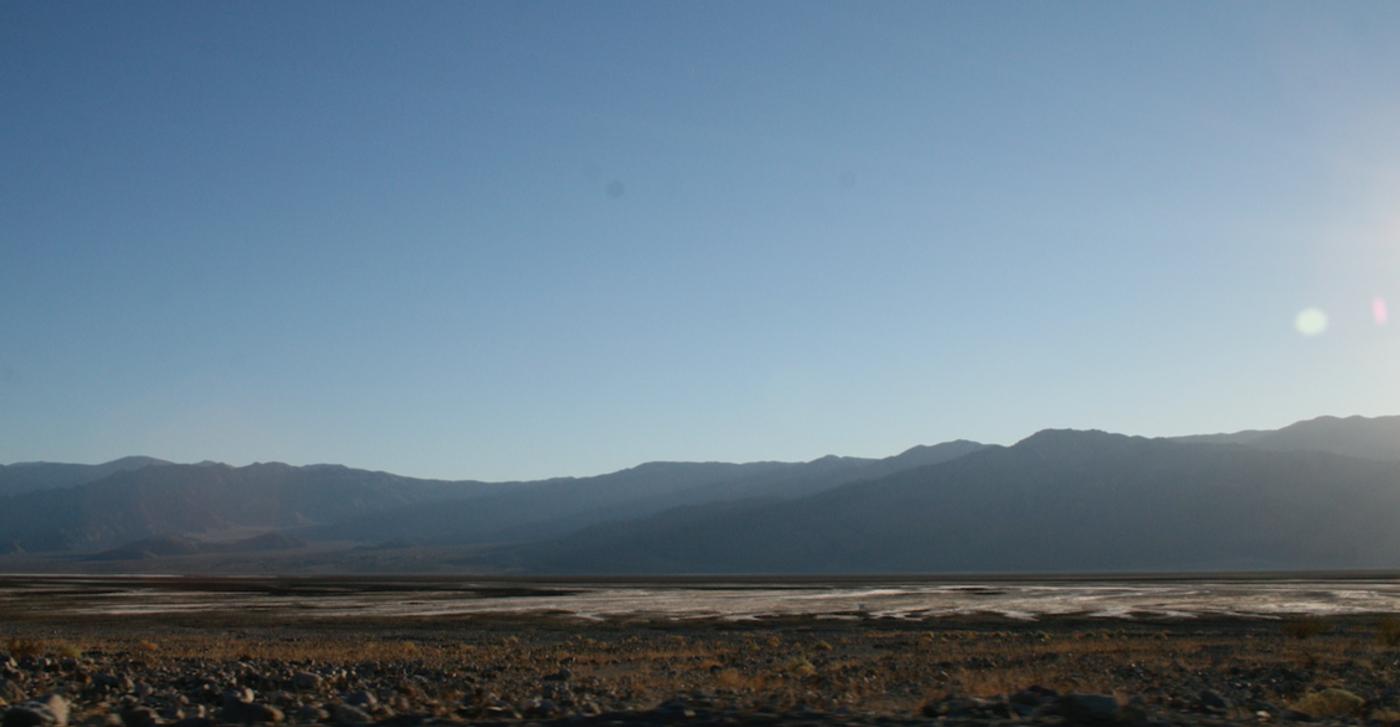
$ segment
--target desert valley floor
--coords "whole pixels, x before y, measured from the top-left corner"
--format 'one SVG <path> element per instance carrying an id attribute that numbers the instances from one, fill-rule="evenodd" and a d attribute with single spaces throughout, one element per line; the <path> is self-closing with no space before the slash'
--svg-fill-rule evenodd
<path id="1" fill-rule="evenodd" d="M 1084 579 L 921 579 L 841 581 L 542 580 L 356 579 L 83 578 L 16 576 L 1 578 L 0 690 L 6 725 L 43 724 L 46 709 L 66 707 L 72 724 L 134 727 L 168 723 L 196 727 L 227 723 L 310 723 L 412 725 L 435 723 L 551 723 L 580 725 L 705 724 L 1074 724 L 1085 723 L 1208 724 L 1280 722 L 1385 723 L 1400 719 L 1400 624 L 1395 581 L 1374 573 L 1365 577 Z M 1026 610 L 1027 594 L 1048 589 L 1087 607 Z M 1195 604 L 1192 608 L 1120 609 L 1126 600 Z M 659 604 L 708 599 L 707 613 Z M 808 605 L 757 612 L 753 604 L 783 602 Z M 989 608 L 932 608 L 928 603 L 967 604 L 983 601 Z M 1234 609 L 1221 610 L 1210 596 L 1233 595 Z"/>

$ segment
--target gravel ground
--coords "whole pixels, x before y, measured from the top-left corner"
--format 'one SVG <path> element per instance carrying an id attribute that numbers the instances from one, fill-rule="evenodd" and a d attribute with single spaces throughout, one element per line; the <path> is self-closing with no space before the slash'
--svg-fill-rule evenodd
<path id="1" fill-rule="evenodd" d="M 507 620 L 276 622 L 251 616 L 241 623 L 185 617 L 0 622 L 0 697 L 4 727 L 46 725 L 210 727 L 219 724 L 375 724 L 406 727 L 443 723 L 632 726 L 673 724 L 722 725 L 1259 724 L 1263 723 L 1390 724 L 1400 716 L 1400 625 L 1379 617 L 1319 620 L 1116 621 L 1068 618 L 1034 623 L 985 618 L 910 621 L 604 622 L 544 617 Z"/>

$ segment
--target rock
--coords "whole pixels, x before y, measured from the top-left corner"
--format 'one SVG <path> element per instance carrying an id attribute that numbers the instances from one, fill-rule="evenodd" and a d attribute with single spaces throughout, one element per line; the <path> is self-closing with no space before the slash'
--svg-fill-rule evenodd
<path id="1" fill-rule="evenodd" d="M 921 710 L 924 715 L 930 717 L 967 715 L 979 711 L 984 705 L 984 700 L 973 698 L 950 698 L 925 704 Z"/>
<path id="2" fill-rule="evenodd" d="M 292 676 L 292 682 L 294 687 L 299 690 L 306 691 L 313 691 L 319 689 L 323 682 L 322 678 L 316 674 L 304 671 L 297 671 Z"/>
<path id="3" fill-rule="evenodd" d="M 673 718 L 679 717 L 684 718 L 690 718 L 696 716 L 694 711 L 684 700 L 671 700 L 660 705 L 653 710 L 653 713 Z"/>
<path id="4" fill-rule="evenodd" d="M 1013 694 L 1008 698 L 1007 710 L 1023 718 L 1032 716 L 1041 706 L 1048 703 L 1058 696 L 1058 692 L 1038 686 L 1033 686 Z"/>
<path id="5" fill-rule="evenodd" d="M 542 697 L 556 701 L 565 704 L 572 702 L 574 696 L 572 691 L 566 684 L 558 683 L 547 683 L 542 686 L 541 693 Z"/>
<path id="6" fill-rule="evenodd" d="M 94 676 L 94 682 L 99 685 L 117 691 L 125 693 L 134 690 L 134 684 L 128 676 L 119 676 L 109 673 L 102 673 Z"/>
<path id="7" fill-rule="evenodd" d="M 1117 700 L 1111 696 L 1096 694 L 1086 694 L 1070 693 L 1058 697 L 1043 710 L 1050 714 L 1060 715 L 1071 721 L 1078 722 L 1104 722 L 1116 720 L 1119 710 Z"/>
<path id="8" fill-rule="evenodd" d="M 40 697 L 22 701 L 8 709 L 5 713 L 0 727 L 66 727 L 70 714 L 70 707 L 66 698 L 56 693 L 51 693 Z"/>
<path id="9" fill-rule="evenodd" d="M 343 695 L 342 700 L 345 704 L 357 707 L 371 708 L 378 704 L 378 700 L 372 692 L 362 690 Z"/>
<path id="10" fill-rule="evenodd" d="M 482 712 L 488 717 L 498 720 L 517 720 L 522 719 L 521 713 L 511 707 L 495 705 L 487 707 Z"/>
<path id="11" fill-rule="evenodd" d="M 1209 710 L 1227 712 L 1231 710 L 1234 706 L 1232 702 L 1216 691 L 1207 689 L 1202 692 L 1200 696 L 1200 702 L 1202 706 Z"/>
<path id="12" fill-rule="evenodd" d="M 304 705 L 297 710 L 295 714 L 298 722 L 305 724 L 309 723 L 326 722 L 331 719 L 331 715 L 327 710 L 311 705 Z"/>
<path id="13" fill-rule="evenodd" d="M 150 708 L 141 708 L 128 709 L 120 711 L 120 718 L 124 727 L 154 727 L 158 722 L 157 715 Z"/>
<path id="14" fill-rule="evenodd" d="M 220 714 L 221 721 L 228 722 L 249 724 L 258 723 L 282 723 L 285 719 L 285 715 L 277 708 L 270 705 L 259 703 L 234 702 L 226 705 Z"/>
<path id="15" fill-rule="evenodd" d="M 553 717 L 559 713 L 559 705 L 549 699 L 532 699 L 527 702 L 526 707 L 524 711 L 527 716 L 546 718 Z"/>
<path id="16" fill-rule="evenodd" d="M 1059 696 L 1059 692 L 1036 685 L 1015 693 L 1009 697 L 1009 701 L 1014 704 L 1023 704 L 1037 706 Z"/>
<path id="17" fill-rule="evenodd" d="M 0 680 L 0 700 L 12 704 L 24 701 L 27 697 L 24 691 L 16 684 L 8 679 Z"/>
<path id="18" fill-rule="evenodd" d="M 338 725 L 357 724 L 365 724 L 373 721 L 371 717 L 364 711 L 350 704 L 337 704 L 332 707 L 330 715 L 333 723 Z"/>
<path id="19" fill-rule="evenodd" d="M 251 704 L 255 699 L 255 694 L 252 689 L 245 687 L 225 691 L 221 696 L 221 701 L 225 708 L 239 704 Z"/>

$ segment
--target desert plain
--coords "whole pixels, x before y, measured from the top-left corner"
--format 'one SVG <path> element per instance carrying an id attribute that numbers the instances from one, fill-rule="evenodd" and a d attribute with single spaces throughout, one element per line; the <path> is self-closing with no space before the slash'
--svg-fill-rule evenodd
<path id="1" fill-rule="evenodd" d="M 96 615 L 71 609 L 72 590 L 55 589 L 5 601 L 0 619 L 0 689 L 5 727 L 66 724 L 96 727 L 211 726 L 222 724 L 376 724 L 399 727 L 433 724 L 663 725 L 1130 724 L 1150 725 L 1303 723 L 1387 724 L 1400 720 L 1400 619 L 1385 614 L 1178 617 L 1061 615 L 1028 619 L 974 613 L 912 620 L 860 614 L 731 619 L 717 618 L 580 617 L 563 613 L 326 617 L 296 609 L 297 596 L 289 591 L 279 608 L 195 609 Z"/>

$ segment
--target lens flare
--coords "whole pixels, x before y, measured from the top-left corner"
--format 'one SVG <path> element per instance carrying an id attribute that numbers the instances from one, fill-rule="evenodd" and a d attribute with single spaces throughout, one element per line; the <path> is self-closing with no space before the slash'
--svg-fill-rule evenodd
<path id="1" fill-rule="evenodd" d="M 1386 324 L 1388 319 L 1387 306 L 1385 300 L 1381 297 L 1374 297 L 1372 304 L 1372 310 L 1373 318 L 1376 324 L 1382 326 Z"/>
<path id="2" fill-rule="evenodd" d="M 1295 328 L 1301 334 L 1309 337 L 1318 335 L 1324 332 L 1328 325 L 1328 316 L 1318 308 L 1307 308 L 1297 314 L 1295 321 Z"/>

